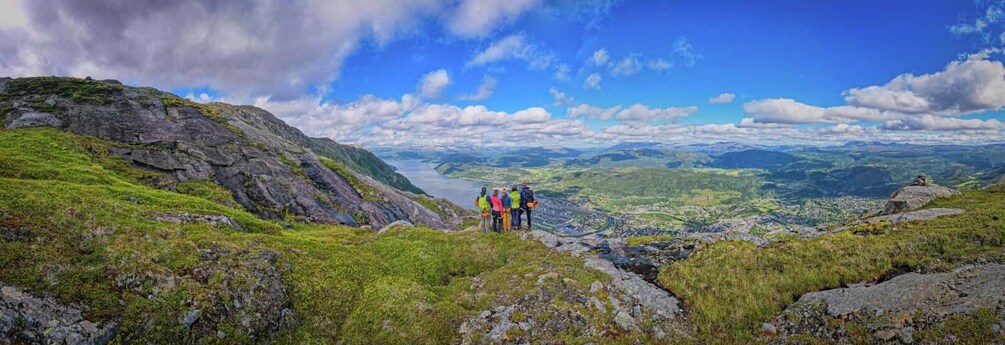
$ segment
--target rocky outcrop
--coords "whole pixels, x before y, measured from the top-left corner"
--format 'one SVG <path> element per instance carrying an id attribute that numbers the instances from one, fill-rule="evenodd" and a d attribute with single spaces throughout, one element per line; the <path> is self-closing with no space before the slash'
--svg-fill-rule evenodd
<path id="1" fill-rule="evenodd" d="M 1000 310 L 1005 307 L 1005 265 L 1001 264 L 962 267 L 952 272 L 928 274 L 908 273 L 874 285 L 860 285 L 805 294 L 794 304 L 788 307 L 771 326 L 777 326 L 779 337 L 782 342 L 795 336 L 808 335 L 832 343 L 853 343 L 847 328 L 839 325 L 843 323 L 857 323 L 866 325 L 867 335 L 871 335 L 872 342 L 897 341 L 912 344 L 915 331 L 938 325 L 953 315 L 971 315 L 981 308 Z M 1001 323 L 1005 325 L 1005 313 L 999 313 Z M 833 320 L 845 320 L 840 323 Z"/>
<path id="2" fill-rule="evenodd" d="M 157 181 L 161 185 L 190 180 L 211 180 L 230 191 L 235 201 L 248 210 L 264 218 L 276 219 L 291 215 L 301 221 L 341 224 L 355 226 L 365 224 L 378 228 L 399 220 L 445 229 L 451 224 L 404 194 L 373 179 L 354 179 L 331 169 L 321 162 L 321 158 L 307 146 L 316 142 L 264 110 L 249 106 L 235 106 L 221 103 L 197 104 L 151 88 L 136 88 L 108 82 L 67 78 L 44 77 L 5 80 L 5 90 L 0 95 L 0 109 L 6 109 L 2 124 L 8 128 L 49 126 L 109 141 L 114 145 L 107 154 L 121 157 L 136 166 L 163 174 L 166 181 Z M 371 159 L 367 161 L 368 170 L 390 174 L 392 169 L 378 159 Z M 380 191 L 380 196 L 364 196 L 352 180 L 358 180 Z M 317 146 L 333 153 L 339 144 L 329 141 Z M 396 176 L 380 178 L 411 187 Z M 342 157 L 328 156 L 336 161 Z"/>
<path id="3" fill-rule="evenodd" d="M 115 323 L 98 323 L 89 321 L 83 318 L 80 309 L 64 305 L 50 297 L 39 297 L 13 287 L 0 283 L 0 343 L 51 344 L 106 344 L 115 336 Z"/>
<path id="4" fill-rule="evenodd" d="M 840 232 L 862 224 L 869 224 L 887 221 L 896 224 L 903 222 L 918 221 L 935 219 L 940 217 L 960 215 L 966 212 L 962 209 L 946 208 L 934 208 L 930 209 L 926 209 L 894 214 L 873 217 L 855 221 L 850 224 L 836 228 L 826 233 L 831 233 Z M 806 237 L 816 237 L 826 232 L 818 232 Z"/>
<path id="5" fill-rule="evenodd" d="M 620 269 L 610 261 L 606 260 L 595 254 L 588 252 L 593 247 L 580 239 L 566 238 L 538 230 L 533 230 L 530 235 L 547 246 L 559 251 L 572 253 L 582 257 L 585 261 L 585 266 L 601 271 L 611 276 L 612 280 L 609 285 L 612 289 L 623 292 L 632 299 L 633 303 L 657 315 L 665 322 L 679 317 L 681 313 L 680 301 L 668 292 L 647 281 L 637 274 Z"/>
<path id="6" fill-rule="evenodd" d="M 198 262 L 189 272 L 118 271 L 114 277 L 115 287 L 122 292 L 153 299 L 186 286 L 199 286 L 205 297 L 191 300 L 186 309 L 162 311 L 167 315 L 174 315 L 175 325 L 184 327 L 186 335 L 193 344 L 219 338 L 221 331 L 235 332 L 249 339 L 268 340 L 297 326 L 299 322 L 283 278 L 291 268 L 281 259 L 279 254 L 271 250 L 256 251 L 212 246 L 197 248 Z M 133 332 L 157 332 L 164 324 L 151 322 L 134 326 Z M 214 287 L 207 288 L 212 280 Z M 229 334 L 232 338 L 238 334 Z"/>
<path id="7" fill-rule="evenodd" d="M 936 198 L 946 198 L 960 193 L 953 189 L 932 184 L 914 185 L 904 187 L 892 194 L 881 214 L 886 215 L 916 210 L 928 204 Z"/>
<path id="8" fill-rule="evenodd" d="M 707 244 L 711 244 L 716 242 L 723 241 L 736 240 L 745 241 L 757 246 L 763 246 L 768 244 L 768 241 L 762 237 L 745 233 L 687 233 L 682 236 L 683 238 L 690 239 L 695 239 Z"/>
<path id="9" fill-rule="evenodd" d="M 462 344 L 547 343 L 564 343 L 545 339 L 567 339 L 556 334 L 579 339 L 598 339 L 619 334 L 632 333 L 652 342 L 684 334 L 683 319 L 679 301 L 667 292 L 647 282 L 634 273 L 622 270 L 610 262 L 589 251 L 593 244 L 540 231 L 520 234 L 523 240 L 538 241 L 557 251 L 570 253 L 584 258 L 584 266 L 606 273 L 611 279 L 607 281 L 594 281 L 587 286 L 565 276 L 547 263 L 521 277 L 512 276 L 514 288 L 526 289 L 519 281 L 532 282 L 529 291 L 497 304 L 464 321 L 458 330 Z M 484 296 L 480 291 L 483 287 L 482 277 L 475 277 L 471 284 L 475 297 Z"/>
<path id="10" fill-rule="evenodd" d="M 155 221 L 165 222 L 177 224 L 196 224 L 201 223 L 213 225 L 224 225 L 232 229 L 240 231 L 242 228 L 239 223 L 226 216 L 218 215 L 194 215 L 187 213 L 180 214 L 165 214 L 154 217 Z"/>

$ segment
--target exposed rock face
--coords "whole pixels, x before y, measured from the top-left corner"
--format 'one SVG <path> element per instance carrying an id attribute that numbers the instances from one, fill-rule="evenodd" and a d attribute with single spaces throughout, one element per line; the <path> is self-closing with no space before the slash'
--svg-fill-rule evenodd
<path id="1" fill-rule="evenodd" d="M 679 300 L 666 291 L 648 282 L 637 274 L 619 269 L 611 262 L 596 255 L 587 252 L 590 246 L 576 239 L 566 238 L 538 230 L 533 230 L 531 235 L 547 246 L 560 251 L 573 253 L 583 257 L 585 261 L 585 266 L 604 272 L 612 277 L 610 287 L 623 292 L 634 300 L 636 304 L 667 320 L 678 317 L 681 312 Z"/>
<path id="2" fill-rule="evenodd" d="M 99 324 L 84 319 L 81 314 L 81 310 L 68 306 L 63 305 L 51 298 L 41 298 L 0 283 L 0 343 L 55 344 L 106 344 L 115 336 L 115 325 L 111 323 Z"/>
<path id="3" fill-rule="evenodd" d="M 923 312 L 927 314 L 953 314 L 973 312 L 977 307 L 996 307 L 1005 302 L 1005 265 L 988 265 L 961 268 L 953 272 L 929 274 L 909 273 L 895 277 L 888 281 L 870 286 L 860 286 L 809 293 L 801 297 L 797 303 L 815 304 L 822 303 L 826 305 L 827 314 L 831 316 L 839 316 L 863 310 L 886 312 Z"/>
<path id="4" fill-rule="evenodd" d="M 953 189 L 932 184 L 925 185 L 917 185 L 905 186 L 893 194 L 890 198 L 882 214 L 886 215 L 915 210 L 921 208 L 937 198 L 946 198 L 960 193 Z"/>
<path id="5" fill-rule="evenodd" d="M 884 221 L 888 221 L 894 224 L 902 222 L 929 220 L 941 217 L 960 215 L 965 213 L 963 209 L 941 208 L 928 209 L 878 216 L 856 221 L 849 225 L 845 226 L 839 227 L 829 232 L 830 233 L 838 232 L 846 230 L 854 226 L 862 224 L 870 224 Z M 820 232 L 808 237 L 818 237 L 825 232 Z"/>
<path id="6" fill-rule="evenodd" d="M 67 78 L 24 78 L 4 81 L 5 90 L 0 95 L 0 109 L 9 109 L 3 119 L 4 126 L 8 128 L 52 126 L 79 134 L 97 137 L 121 145 L 110 150 L 109 154 L 122 157 L 136 166 L 164 173 L 176 182 L 191 180 L 211 180 L 229 190 L 236 201 L 246 209 L 264 218 L 279 218 L 290 214 L 306 222 L 334 223 L 356 226 L 362 221 L 376 228 L 400 220 L 441 228 L 450 226 L 439 215 L 426 209 L 401 192 L 372 179 L 358 179 L 380 190 L 379 200 L 366 200 L 348 178 L 329 169 L 307 145 L 316 141 L 265 111 L 251 106 L 236 106 L 220 103 L 202 105 L 182 100 L 175 96 L 149 88 L 135 88 L 105 82 Z M 76 94 L 45 94 L 59 88 L 50 85 L 76 87 L 98 95 L 96 99 L 81 98 Z M 330 140 L 319 146 L 330 152 L 340 146 Z M 379 160 L 371 160 L 368 165 L 387 166 Z"/>
<path id="7" fill-rule="evenodd" d="M 914 331 L 940 324 L 950 315 L 973 314 L 978 308 L 1005 309 L 1005 265 L 1001 264 L 963 267 L 953 272 L 929 274 L 909 273 L 875 285 L 862 285 L 805 294 L 776 320 L 781 340 L 797 335 L 809 335 L 833 343 L 846 343 L 853 342 L 843 327 L 836 327 L 832 320 L 842 319 L 847 321 L 866 323 L 874 342 L 896 340 L 905 343 L 912 343 Z M 1000 313 L 1000 318 L 1005 318 L 1005 313 Z"/>

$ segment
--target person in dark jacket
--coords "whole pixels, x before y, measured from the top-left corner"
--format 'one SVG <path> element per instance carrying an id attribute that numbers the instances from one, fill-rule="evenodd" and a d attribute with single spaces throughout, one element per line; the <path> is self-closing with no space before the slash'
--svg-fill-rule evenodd
<path id="1" fill-rule="evenodd" d="M 535 202 L 532 190 L 528 186 L 527 182 L 521 182 L 520 199 L 520 209 L 526 214 L 527 226 L 527 231 L 532 230 L 532 223 L 531 212 L 532 208 L 527 204 Z"/>
<path id="2" fill-rule="evenodd" d="M 512 200 L 509 195 L 506 191 L 505 187 L 500 188 L 500 198 L 503 210 L 501 214 L 502 228 L 504 232 L 510 232 L 512 223 L 510 218 L 512 214 Z"/>

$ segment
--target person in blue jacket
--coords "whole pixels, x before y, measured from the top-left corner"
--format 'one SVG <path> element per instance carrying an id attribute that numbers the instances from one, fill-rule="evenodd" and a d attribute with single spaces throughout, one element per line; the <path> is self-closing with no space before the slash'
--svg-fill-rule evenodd
<path id="1" fill-rule="evenodd" d="M 531 213 L 532 207 L 527 204 L 535 202 L 533 192 L 528 186 L 527 182 L 522 182 L 520 192 L 520 209 L 526 214 L 527 224 L 527 229 L 528 231 L 532 230 L 532 222 Z"/>

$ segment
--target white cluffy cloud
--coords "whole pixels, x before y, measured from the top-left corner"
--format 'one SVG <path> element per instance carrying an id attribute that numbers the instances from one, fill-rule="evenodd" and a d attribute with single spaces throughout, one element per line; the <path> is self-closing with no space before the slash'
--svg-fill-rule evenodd
<path id="1" fill-rule="evenodd" d="M 549 68 L 556 59 L 554 54 L 539 47 L 535 44 L 529 42 L 527 38 L 522 34 L 513 34 L 491 43 L 488 47 L 476 54 L 466 65 L 469 67 L 481 66 L 489 64 L 513 59 L 526 61 L 530 68 L 540 70 Z"/>
<path id="2" fill-rule="evenodd" d="M 639 104 L 628 107 L 616 106 L 605 108 L 583 104 L 568 107 L 568 118 L 555 118 L 544 108 L 532 107 L 512 112 L 495 111 L 479 104 L 462 107 L 448 104 L 424 103 L 420 97 L 405 95 L 398 99 L 382 99 L 369 95 L 348 103 L 325 102 L 318 98 L 303 98 L 281 102 L 259 97 L 253 104 L 272 112 L 288 123 L 305 131 L 308 135 L 330 137 L 340 142 L 375 147 L 445 148 L 480 147 L 487 145 L 523 145 L 529 142 L 539 145 L 603 145 L 628 140 L 654 140 L 668 142 L 710 142 L 731 141 L 761 143 L 838 143 L 854 140 L 872 140 L 892 142 L 998 142 L 1005 140 L 999 120 L 978 122 L 967 120 L 961 124 L 948 123 L 951 128 L 969 128 L 953 132 L 930 132 L 948 126 L 944 120 L 961 120 L 952 118 L 935 117 L 922 123 L 886 123 L 884 128 L 841 123 L 822 127 L 810 127 L 756 122 L 746 118 L 738 124 L 676 124 L 674 120 L 691 115 L 696 111 L 695 107 L 654 108 Z M 585 124 L 588 119 L 613 120 L 620 123 L 593 129 Z M 201 101 L 211 100 L 202 96 Z"/>
<path id="3" fill-rule="evenodd" d="M 422 97 L 429 99 L 440 98 L 445 88 L 451 84 L 451 80 L 446 70 L 442 69 L 430 72 L 422 77 L 419 84 L 419 92 Z"/>
<path id="4" fill-rule="evenodd" d="M 621 110 L 616 114 L 615 118 L 624 123 L 637 125 L 656 122 L 675 121 L 681 118 L 687 117 L 697 111 L 697 107 L 693 106 L 683 107 L 651 108 L 641 104 L 635 104 L 627 108 Z"/>
<path id="5" fill-rule="evenodd" d="M 668 71 L 676 66 L 691 67 L 704 57 L 695 51 L 694 46 L 683 36 L 677 38 L 671 46 L 671 52 L 667 57 L 649 58 L 640 53 L 634 53 L 628 54 L 618 59 L 612 57 L 605 47 L 594 51 L 586 60 L 581 71 L 597 68 L 606 68 L 611 76 L 624 78 L 637 74 L 645 68 L 655 72 L 663 72 Z"/>
<path id="6" fill-rule="evenodd" d="M 567 113 L 570 118 L 586 118 L 604 120 L 608 120 L 614 117 L 621 108 L 620 104 L 609 108 L 603 108 L 587 104 L 579 104 L 568 109 Z"/>
<path id="7" fill-rule="evenodd" d="M 318 1 L 309 0 L 207 1 L 198 0 L 144 1 L 97 0 L 87 1 L 40 0 L 0 0 L 0 71 L 9 76 L 47 75 L 92 76 L 96 78 L 128 78 L 129 82 L 166 89 L 208 85 L 228 95 L 250 98 L 267 95 L 274 99 L 297 99 L 309 87 L 323 88 L 339 77 L 343 62 L 364 40 L 383 45 L 400 37 L 410 35 L 428 18 L 438 18 L 448 32 L 461 37 L 481 36 L 540 6 L 541 0 L 364 0 Z M 541 64 L 545 60 L 535 59 L 533 63 Z"/>
<path id="8" fill-rule="evenodd" d="M 971 22 L 954 25 L 949 27 L 950 32 L 957 35 L 969 35 L 973 34 L 978 35 L 987 43 L 994 45 L 999 44 L 1005 44 L 1005 25 L 1002 25 L 1005 20 L 1005 1 L 999 0 L 992 0 L 988 1 L 974 2 L 978 4 L 987 4 L 980 16 Z M 992 42 L 997 39 L 999 42 Z"/>
<path id="9" fill-rule="evenodd" d="M 640 61 L 636 57 L 632 56 L 628 56 L 623 58 L 616 63 L 612 64 L 610 70 L 612 75 L 618 77 L 627 77 L 633 75 L 637 73 L 642 70 L 642 65 Z"/>
<path id="10" fill-rule="evenodd" d="M 491 33 L 494 28 L 504 23 L 511 22 L 522 14 L 540 5 L 542 0 L 462 0 L 455 10 L 448 14 L 447 27 L 454 34 L 464 37 L 480 37 Z"/>
<path id="11" fill-rule="evenodd" d="M 887 122 L 882 125 L 882 128 L 888 130 L 914 130 L 937 131 L 968 130 L 997 130 L 1003 128 L 1003 123 L 995 119 L 984 120 L 976 119 L 965 119 L 941 117 L 930 115 L 924 115 L 920 116 L 913 116 Z"/>
<path id="12" fill-rule="evenodd" d="M 809 105 L 790 99 L 778 98 L 752 101 L 743 105 L 743 110 L 752 116 L 756 122 L 769 123 L 795 124 L 830 123 L 847 123 L 861 121 L 875 121 L 892 119 L 893 115 L 872 109 L 847 106 L 839 106 L 826 108 Z"/>
<path id="13" fill-rule="evenodd" d="M 593 89 L 597 90 L 601 89 L 601 85 L 602 77 L 597 73 L 593 73 L 588 76 L 584 82 L 583 87 L 587 89 Z"/>
<path id="14" fill-rule="evenodd" d="M 623 123 L 631 125 L 641 125 L 649 123 L 656 123 L 670 121 L 674 121 L 689 116 L 697 111 L 697 107 L 693 106 L 683 107 L 651 108 L 645 105 L 636 103 L 626 108 L 619 105 L 607 108 L 586 104 L 581 104 L 568 108 L 567 113 L 570 118 L 586 118 L 602 120 L 606 120 L 615 119 Z"/>
<path id="15" fill-rule="evenodd" d="M 653 59 L 646 62 L 646 67 L 651 70 L 659 72 L 660 71 L 665 71 L 670 69 L 674 66 L 672 62 L 664 59 Z"/>
<path id="16" fill-rule="evenodd" d="M 727 104 L 732 102 L 735 98 L 735 94 L 731 93 L 723 93 L 715 97 L 713 97 L 709 99 L 709 103 L 716 104 Z"/>
<path id="17" fill-rule="evenodd" d="M 982 111 L 1005 108 L 1005 66 L 999 61 L 988 60 L 988 54 L 976 54 L 963 61 L 952 61 L 943 71 L 917 76 L 910 74 L 900 75 L 885 85 L 849 89 L 845 98 L 849 105 L 868 108 L 893 111 L 909 114 L 929 114 L 947 116 L 955 116 Z"/>
<path id="18" fill-rule="evenodd" d="M 904 74 L 896 77 L 884 85 L 850 89 L 844 93 L 847 105 L 828 107 L 819 107 L 784 98 L 758 100 L 745 103 L 742 109 L 758 123 L 800 124 L 830 123 L 883 122 L 882 130 L 916 130 L 939 131 L 962 130 L 995 130 L 1001 127 L 997 120 L 961 119 L 957 117 L 988 111 L 1005 110 L 1005 66 L 999 61 L 988 60 L 989 55 L 998 52 L 991 50 L 971 55 L 966 59 L 949 63 L 942 71 L 922 75 Z"/>
<path id="19" fill-rule="evenodd" d="M 564 93 L 553 87 L 549 89 L 549 92 L 553 98 L 553 103 L 551 104 L 555 106 L 566 105 L 572 105 L 576 104 L 575 98 Z"/>
<path id="20" fill-rule="evenodd" d="M 488 99 L 494 92 L 497 84 L 497 80 L 489 76 L 485 76 L 482 81 L 476 93 L 468 95 L 462 95 L 458 98 L 461 100 L 472 101 L 478 101 Z"/>
<path id="21" fill-rule="evenodd" d="M 305 130 L 308 135 L 330 137 L 340 142 L 384 146 L 404 146 L 420 148 L 437 147 L 468 147 L 485 145 L 485 138 L 491 137 L 493 146 L 502 143 L 506 145 L 528 142 L 553 143 L 563 142 L 567 137 L 587 141 L 592 135 L 581 121 L 565 119 L 554 119 L 548 111 L 539 107 L 531 107 L 510 113 L 492 110 L 482 105 L 475 105 L 463 107 L 447 104 L 423 103 L 413 96 L 405 95 L 399 100 L 382 99 L 372 96 L 364 96 L 353 102 L 340 104 L 322 101 L 318 98 L 306 98 L 288 101 L 272 101 L 266 98 L 259 98 L 254 104 L 272 112 L 291 125 Z"/>
<path id="22" fill-rule="evenodd" d="M 607 53 L 606 49 L 599 49 L 593 53 L 588 62 L 596 66 L 603 66 L 607 64 L 609 57 L 608 53 Z"/>

